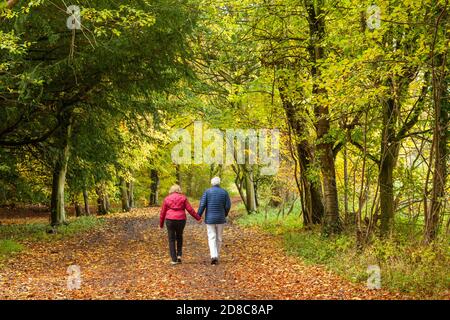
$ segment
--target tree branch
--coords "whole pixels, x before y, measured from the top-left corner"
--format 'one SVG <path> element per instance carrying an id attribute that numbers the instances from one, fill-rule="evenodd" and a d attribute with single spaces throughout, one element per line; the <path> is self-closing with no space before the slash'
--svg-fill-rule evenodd
<path id="1" fill-rule="evenodd" d="M 350 143 L 356 147 L 361 151 L 364 152 L 364 147 L 362 145 L 355 141 L 350 137 L 349 138 Z M 371 154 L 369 154 L 366 150 L 366 153 L 367 157 L 378 165 L 380 165 L 381 162 L 380 161 L 378 158 Z"/>

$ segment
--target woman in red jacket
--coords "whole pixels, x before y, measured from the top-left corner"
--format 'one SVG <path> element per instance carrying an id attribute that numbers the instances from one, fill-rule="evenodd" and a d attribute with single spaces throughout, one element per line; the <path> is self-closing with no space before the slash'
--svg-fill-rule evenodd
<path id="1" fill-rule="evenodd" d="M 179 185 L 173 185 L 169 191 L 169 195 L 164 200 L 160 214 L 160 228 L 162 228 L 165 220 L 168 232 L 170 254 L 172 261 L 172 265 L 181 263 L 183 239 L 183 233 L 187 218 L 186 215 L 185 210 L 198 221 L 201 223 L 201 218 L 191 206 L 186 196 L 181 193 L 181 189 Z"/>

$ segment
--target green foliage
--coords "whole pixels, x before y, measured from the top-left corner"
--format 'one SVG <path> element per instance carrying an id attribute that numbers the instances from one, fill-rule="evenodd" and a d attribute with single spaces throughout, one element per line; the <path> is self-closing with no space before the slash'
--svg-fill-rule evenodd
<path id="1" fill-rule="evenodd" d="M 25 248 L 21 244 L 15 241 L 11 240 L 0 240 L 0 261 L 6 257 L 20 252 Z"/>
<path id="2" fill-rule="evenodd" d="M 273 234 L 283 236 L 286 252 L 297 256 L 307 263 L 324 265 L 335 272 L 350 280 L 357 282 L 365 282 L 368 276 L 366 268 L 370 265 L 379 265 L 381 270 L 381 283 L 384 288 L 430 297 L 446 291 L 450 284 L 450 278 L 448 274 L 448 266 L 450 262 L 450 250 L 448 239 L 441 239 L 430 246 L 421 245 L 418 240 L 397 236 L 404 233 L 398 232 L 396 237 L 385 240 L 374 239 L 362 252 L 357 251 L 354 234 L 348 233 L 327 237 L 323 236 L 319 229 L 306 231 L 298 229 L 300 219 L 297 215 L 296 220 L 291 217 L 280 220 L 272 213 L 266 220 L 261 214 L 249 215 L 241 215 L 236 222 L 243 226 L 255 226 Z"/>
<path id="3" fill-rule="evenodd" d="M 82 30 L 69 31 L 66 26 L 67 14 L 60 8 L 65 8 L 65 2 L 36 1 L 18 4 L 14 9 L 1 11 L 0 42 L 0 104 L 0 159 L 4 160 L 0 169 L 0 203 L 16 202 L 49 203 L 53 170 L 63 147 L 62 128 L 72 121 L 72 134 L 69 141 L 71 152 L 68 164 L 68 199 L 79 199 L 83 188 L 92 194 L 96 186 L 101 185 L 107 188 L 106 192 L 111 194 L 119 176 L 123 176 L 129 182 L 134 180 L 133 173 L 148 169 L 155 147 L 150 144 L 161 143 L 165 136 L 159 132 L 164 125 L 160 115 L 170 114 L 171 103 L 167 101 L 167 90 L 177 93 L 177 84 L 189 77 L 189 68 L 185 62 L 187 38 L 195 26 L 196 16 L 195 3 L 188 0 L 125 1 L 117 2 L 98 0 L 70 2 L 81 7 Z M 14 150 L 3 148 L 11 145 Z"/>
<path id="4" fill-rule="evenodd" d="M 300 204 L 297 202 L 289 215 L 282 216 L 281 213 L 280 208 L 267 208 L 267 210 L 262 209 L 258 212 L 252 214 L 244 215 L 245 209 L 244 205 L 239 203 L 238 211 L 243 215 L 236 221 L 241 225 L 247 227 L 258 227 L 272 234 L 277 235 L 283 234 L 287 232 L 296 232 L 302 229 L 303 225 L 301 216 L 299 215 L 300 211 Z M 289 207 L 288 203 L 285 207 Z"/>
<path id="5" fill-rule="evenodd" d="M 66 145 L 70 148 L 65 199 L 81 202 L 83 190 L 88 192 L 92 200 L 94 193 L 108 195 L 113 203 L 120 199 L 119 182 L 133 183 L 138 206 L 147 203 L 151 168 L 158 172 L 160 199 L 180 174 L 183 192 L 197 199 L 209 185 L 209 179 L 220 171 L 226 188 L 235 193 L 235 185 L 246 173 L 238 167 L 216 168 L 200 164 L 175 167 L 170 158 L 171 141 L 168 135 L 172 129 L 189 128 L 196 119 L 206 122 L 206 128 L 279 128 L 281 133 L 281 169 L 276 177 L 260 176 L 258 164 L 251 167 L 260 202 L 258 212 L 239 219 L 238 223 L 283 236 L 288 250 L 312 263 L 324 264 L 356 281 L 365 281 L 367 264 L 380 264 L 386 286 L 407 291 L 433 292 L 448 287 L 448 246 L 444 231 L 431 246 L 421 246 L 425 207 L 433 193 L 434 155 L 431 147 L 436 144 L 432 126 L 438 121 L 435 97 L 437 85 L 434 77 L 449 74 L 447 60 L 437 67 L 437 57 L 448 57 L 448 14 L 440 16 L 445 1 L 377 0 L 383 16 L 379 28 L 369 29 L 365 16 L 370 0 L 316 1 L 264 0 L 167 0 L 137 1 L 77 0 L 70 3 L 81 7 L 82 30 L 67 30 L 65 1 L 21 1 L 11 10 L 5 8 L 5 0 L 0 2 L 0 203 L 50 203 L 54 174 L 65 146 L 64 128 L 73 128 Z M 336 184 L 341 209 L 330 213 L 338 217 L 345 201 L 346 231 L 340 236 L 323 237 L 319 230 L 303 231 L 300 201 L 287 216 L 282 209 L 301 191 L 306 198 L 308 182 L 314 184 L 328 202 L 334 190 L 321 187 L 327 180 L 332 187 Z M 0 226 L 0 234 L 10 241 L 55 239 L 93 228 L 102 222 L 92 217 L 84 217 L 60 228 L 57 235 L 48 235 L 46 224 Z M 363 251 L 356 251 L 354 226 L 356 213 L 361 213 L 363 228 L 386 210 L 387 199 L 396 211 L 393 236 L 382 241 L 372 236 L 379 231 L 379 218 Z M 311 34 L 307 4 L 324 14 L 324 35 Z M 392 169 L 392 182 L 381 183 L 380 173 L 383 164 Z M 270 208 L 266 199 L 275 200 L 282 208 Z M 14 243 L 6 242 L 4 251 L 14 251 Z M 380 154 L 380 150 L 399 145 L 399 149 Z M 443 226 L 449 218 L 442 214 L 438 219 Z M 441 212 L 449 206 L 445 193 Z M 381 187 L 392 185 L 392 190 L 381 193 Z M 328 166 L 322 159 L 331 153 Z"/>
<path id="6" fill-rule="evenodd" d="M 22 251 L 27 250 L 26 245 L 29 241 L 49 242 L 71 237 L 84 233 L 97 228 L 101 228 L 104 224 L 105 220 L 94 216 L 86 216 L 71 220 L 68 224 L 59 227 L 56 234 L 48 234 L 49 226 L 45 223 L 32 223 L 8 225 L 0 225 L 0 261 Z"/>
<path id="7" fill-rule="evenodd" d="M 70 219 L 68 224 L 59 227 L 56 234 L 48 234 L 49 228 L 48 224 L 44 223 L 17 224 L 13 225 L 0 225 L 0 238 L 3 239 L 20 242 L 21 241 L 54 241 L 63 238 L 69 237 L 100 227 L 104 224 L 105 220 L 104 218 L 98 218 L 94 216 L 86 216 L 71 220 Z"/>

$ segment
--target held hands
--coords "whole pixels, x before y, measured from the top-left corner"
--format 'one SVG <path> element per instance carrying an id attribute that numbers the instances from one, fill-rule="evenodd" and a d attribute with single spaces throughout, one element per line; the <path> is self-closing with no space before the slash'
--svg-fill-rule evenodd
<path id="1" fill-rule="evenodd" d="M 198 225 L 199 224 L 202 224 L 203 219 L 201 216 L 200 220 L 197 220 Z"/>

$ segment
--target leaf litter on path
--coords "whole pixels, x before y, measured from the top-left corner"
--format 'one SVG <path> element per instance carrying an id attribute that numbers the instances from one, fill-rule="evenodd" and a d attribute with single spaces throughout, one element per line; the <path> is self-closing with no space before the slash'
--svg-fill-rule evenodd
<path id="1" fill-rule="evenodd" d="M 183 263 L 175 266 L 170 265 L 166 230 L 159 230 L 159 208 L 133 209 L 130 213 L 114 214 L 108 217 L 106 225 L 101 228 L 66 239 L 49 242 L 36 242 L 28 244 L 28 250 L 9 259 L 0 270 L 0 299 L 403 299 L 409 297 L 381 290 L 369 290 L 362 284 L 354 284 L 337 276 L 320 266 L 305 265 L 298 258 L 286 256 L 279 239 L 252 229 L 244 229 L 233 224 L 225 227 L 221 261 L 217 266 L 210 265 L 208 246 L 205 226 L 196 224 L 190 217 L 184 233 Z M 80 289 L 69 290 L 68 281 L 70 276 L 67 272 L 70 265 L 79 265 L 81 280 Z"/>

